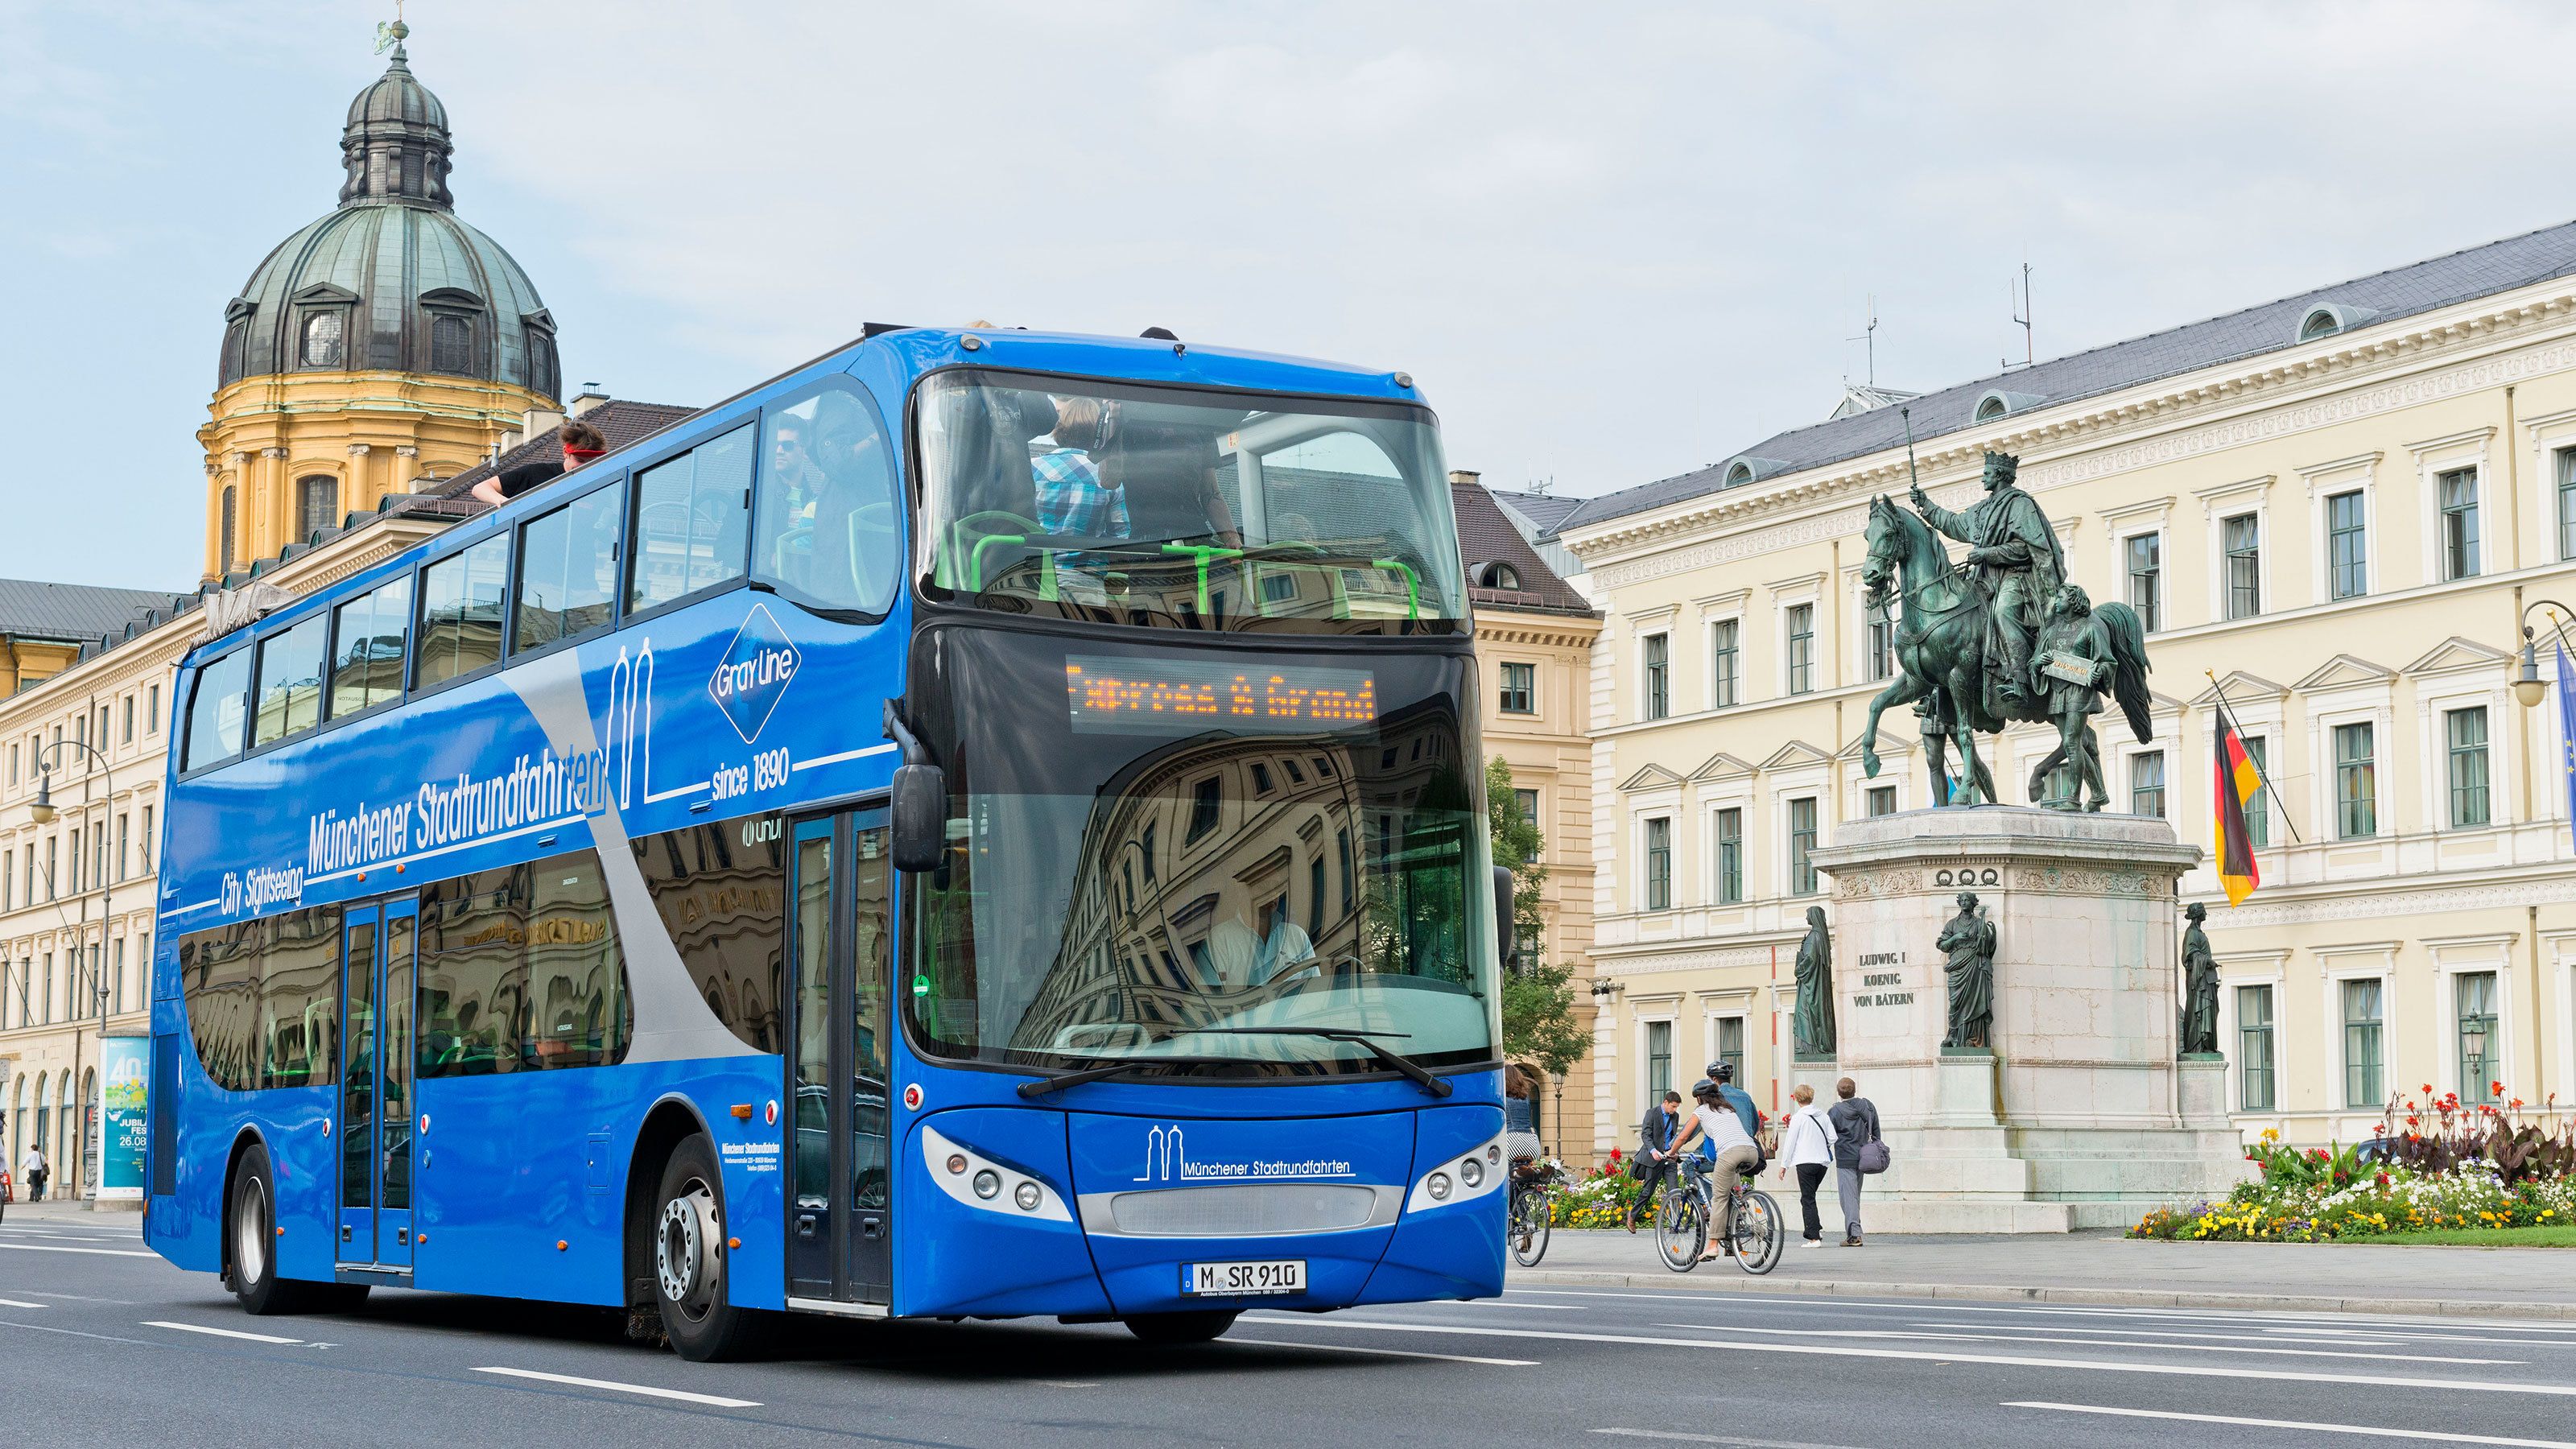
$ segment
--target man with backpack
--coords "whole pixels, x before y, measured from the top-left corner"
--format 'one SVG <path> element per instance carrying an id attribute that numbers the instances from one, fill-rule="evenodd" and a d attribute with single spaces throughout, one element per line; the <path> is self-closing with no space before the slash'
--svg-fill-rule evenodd
<path id="1" fill-rule="evenodd" d="M 1882 1140 L 1878 1114 L 1869 1099 L 1857 1097 L 1855 1080 L 1845 1075 L 1836 1082 L 1837 1102 L 1827 1115 L 1836 1135 L 1833 1149 L 1838 1194 L 1847 1232 L 1842 1246 L 1863 1247 L 1859 1202 L 1863 1175 L 1885 1170 L 1889 1156 Z"/>

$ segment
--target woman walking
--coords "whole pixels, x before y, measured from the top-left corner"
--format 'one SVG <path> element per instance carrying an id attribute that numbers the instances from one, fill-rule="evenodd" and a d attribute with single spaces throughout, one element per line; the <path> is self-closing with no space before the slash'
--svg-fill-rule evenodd
<path id="1" fill-rule="evenodd" d="M 1507 1064 L 1504 1073 L 1504 1085 L 1506 1117 L 1505 1148 L 1507 1161 L 1520 1158 L 1543 1159 L 1545 1153 L 1534 1126 L 1533 1096 L 1535 1085 L 1529 1073 L 1519 1066 Z"/>
<path id="2" fill-rule="evenodd" d="M 1815 1104 L 1813 1087 L 1801 1084 L 1791 1092 L 1796 1106 L 1785 1129 L 1782 1146 L 1783 1182 L 1794 1169 L 1799 1186 L 1806 1248 L 1820 1248 L 1824 1246 L 1817 1192 L 1834 1160 L 1836 1131 L 1826 1112 Z"/>

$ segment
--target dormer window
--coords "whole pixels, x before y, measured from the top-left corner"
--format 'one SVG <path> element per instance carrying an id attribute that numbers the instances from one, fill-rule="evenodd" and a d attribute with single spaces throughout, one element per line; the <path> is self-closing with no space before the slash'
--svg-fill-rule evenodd
<path id="1" fill-rule="evenodd" d="M 429 370 L 437 373 L 466 374 L 472 372 L 473 324 L 469 318 L 453 314 L 437 314 L 432 320 Z"/>
<path id="2" fill-rule="evenodd" d="M 1520 591 L 1523 586 L 1520 574 L 1514 566 L 1507 562 L 1497 561 L 1480 565 L 1476 571 L 1478 585 L 1485 588 L 1504 591 Z"/>
<path id="3" fill-rule="evenodd" d="M 2046 401 L 2045 396 L 1997 389 L 1988 391 L 1981 395 L 1972 412 L 1972 419 L 1978 423 L 1989 422 L 2025 411 Z"/>
<path id="4" fill-rule="evenodd" d="M 2298 329 L 2297 340 L 2301 342 L 2313 341 L 2357 328 L 2377 319 L 2377 310 L 2340 303 L 2321 303 L 2309 309 L 2303 316 Z"/>
<path id="5" fill-rule="evenodd" d="M 302 323 L 299 356 L 300 365 L 309 368 L 337 368 L 344 364 L 344 316 L 337 308 L 307 312 Z"/>

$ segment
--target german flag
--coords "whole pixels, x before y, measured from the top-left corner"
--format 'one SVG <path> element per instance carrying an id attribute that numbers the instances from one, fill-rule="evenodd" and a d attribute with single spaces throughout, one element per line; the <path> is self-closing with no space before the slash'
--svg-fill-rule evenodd
<path id="1" fill-rule="evenodd" d="M 2220 712 L 2215 752 L 2215 795 L 2214 818 L 2215 848 L 2221 883 L 2231 906 L 2240 904 L 2260 885 L 2244 805 L 2262 788 L 2260 775 L 2226 713 Z"/>

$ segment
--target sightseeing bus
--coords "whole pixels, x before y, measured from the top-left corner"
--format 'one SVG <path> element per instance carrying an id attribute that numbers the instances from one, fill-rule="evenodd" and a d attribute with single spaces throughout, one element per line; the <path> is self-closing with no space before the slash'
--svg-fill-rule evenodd
<path id="1" fill-rule="evenodd" d="M 154 973 L 146 1240 L 178 1267 L 216 1273 L 253 1314 L 344 1308 L 379 1285 L 606 1306 L 696 1360 L 737 1355 L 787 1314 L 1116 1321 L 1155 1343 L 1215 1337 L 1242 1311 L 1493 1296 L 1502 1283 L 1497 891 L 1486 840 L 1471 627 L 1436 423 L 1406 375 L 1182 344 L 997 330 L 870 327 L 860 340 L 201 644 L 179 666 Z"/>

